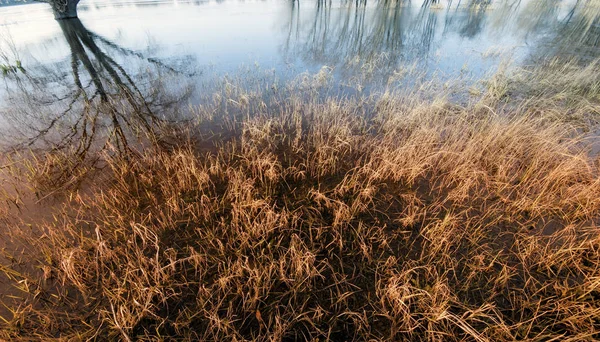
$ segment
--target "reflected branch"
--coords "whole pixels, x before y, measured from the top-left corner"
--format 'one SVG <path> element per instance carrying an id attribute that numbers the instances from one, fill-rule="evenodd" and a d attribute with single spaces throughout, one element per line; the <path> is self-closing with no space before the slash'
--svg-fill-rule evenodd
<path id="1" fill-rule="evenodd" d="M 13 101 L 9 115 L 13 124 L 25 137 L 24 141 L 11 147 L 15 149 L 39 149 L 46 152 L 69 154 L 70 165 L 58 174 L 58 178 L 65 177 L 84 164 L 97 161 L 101 152 L 111 150 L 124 157 L 134 152 L 133 145 L 149 143 L 158 146 L 165 143 L 158 138 L 157 130 L 167 123 L 164 118 L 168 113 L 178 111 L 180 103 L 189 99 L 192 89 L 186 74 L 157 59 L 147 58 L 141 53 L 120 46 L 87 30 L 78 18 L 57 21 L 70 50 L 67 66 L 71 73 L 64 73 L 59 65 L 55 71 L 43 66 L 37 74 L 34 67 L 25 75 L 17 75 L 6 80 L 8 93 Z M 173 91 L 166 88 L 165 75 L 179 78 L 174 84 L 189 86 Z M 135 61 L 147 64 L 134 74 L 130 64 Z M 161 117 L 157 116 L 157 111 L 161 112 Z"/>

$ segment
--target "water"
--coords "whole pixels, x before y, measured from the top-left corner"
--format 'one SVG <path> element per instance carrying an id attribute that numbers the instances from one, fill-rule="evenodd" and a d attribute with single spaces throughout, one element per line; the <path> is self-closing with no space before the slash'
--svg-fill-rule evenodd
<path id="1" fill-rule="evenodd" d="M 592 53 L 597 53 L 600 24 L 592 10 L 583 8 L 579 1 L 457 1 L 424 7 L 416 0 L 397 7 L 396 2 L 370 1 L 365 4 L 353 1 L 195 1 L 105 1 L 83 0 L 79 6 L 79 16 L 86 29 L 134 51 L 143 51 L 152 45 L 151 57 L 169 59 L 185 54 L 192 55 L 200 68 L 213 68 L 229 73 L 240 65 L 257 63 L 266 68 L 316 71 L 324 65 L 339 69 L 346 67 L 358 67 L 370 59 L 379 57 L 386 60 L 388 69 L 418 61 L 425 69 L 454 74 L 466 68 L 478 76 L 498 63 L 500 57 L 511 55 L 518 62 L 522 62 L 540 49 L 548 49 L 552 41 L 570 30 L 589 31 L 578 38 L 580 45 L 593 47 Z M 41 2 L 18 6 L 0 7 L 0 22 L 4 36 L 8 32 L 20 51 L 25 51 L 43 64 L 67 60 L 71 52 L 58 23 L 54 20 L 49 6 Z"/>
<path id="2" fill-rule="evenodd" d="M 583 44 L 598 47 L 598 20 L 586 18 L 582 10 L 578 14 L 584 18 L 569 18 L 578 2 L 516 1 L 501 1 L 493 2 L 475 1 L 471 3 L 423 7 L 417 2 L 408 2 L 401 7 L 385 2 L 356 3 L 352 1 L 330 2 L 308 1 L 223 1 L 213 2 L 121 1 L 117 2 L 84 0 L 79 6 L 79 16 L 88 30 L 135 51 L 143 51 L 154 44 L 161 48 L 151 53 L 156 58 L 172 58 L 182 54 L 192 54 L 200 67 L 217 69 L 224 72 L 231 71 L 240 65 L 257 63 L 267 68 L 315 71 L 324 65 L 337 68 L 358 66 L 372 58 L 386 59 L 388 70 L 397 67 L 400 62 L 408 64 L 417 61 L 426 69 L 453 74 L 466 68 L 477 75 L 481 75 L 498 63 L 498 57 L 509 54 L 519 63 L 538 49 L 548 48 L 547 43 L 570 29 L 590 29 L 592 37 L 579 37 Z M 48 4 L 37 3 L 0 8 L 0 20 L 4 33 L 8 32 L 20 51 L 27 51 L 33 58 L 48 63 L 64 61 L 71 54 L 58 23 L 54 20 Z"/>
<path id="3" fill-rule="evenodd" d="M 503 61 L 510 60 L 514 67 L 538 63 L 540 59 L 575 56 L 584 63 L 600 55 L 600 5 L 595 1 L 478 0 L 430 1 L 287 1 L 131 1 L 83 0 L 79 5 L 79 20 L 59 22 L 54 20 L 49 4 L 39 3 L 0 7 L 0 64 L 5 69 L 0 94 L 0 126 L 12 133 L 11 140 L 16 136 L 37 137 L 66 117 L 85 107 L 86 103 L 124 90 L 128 96 L 118 101 L 123 107 L 150 112 L 168 112 L 168 108 L 201 101 L 203 85 L 226 75 L 240 74 L 240 66 L 269 71 L 279 78 L 292 78 L 303 72 L 315 73 L 326 67 L 337 83 L 352 91 L 358 83 L 362 91 L 376 84 L 383 84 L 400 69 L 412 67 L 428 77 L 444 79 L 467 78 L 475 81 L 495 71 Z"/>
<path id="4" fill-rule="evenodd" d="M 77 168 L 96 159 L 90 149 L 102 150 L 109 142 L 119 152 L 134 141 L 131 136 L 166 118 L 177 117 L 191 105 L 210 98 L 209 85 L 227 75 L 241 82 L 259 79 L 262 87 L 273 86 L 271 79 L 291 79 L 305 72 L 330 74 L 342 93 L 365 92 L 384 84 L 400 70 L 411 69 L 428 78 L 477 80 L 493 72 L 507 59 L 517 66 L 533 65 L 544 59 L 559 57 L 577 57 L 584 64 L 600 56 L 600 5 L 597 0 L 501 0 L 406 1 L 382 0 L 334 1 L 306 0 L 223 1 L 83 0 L 78 7 L 80 20 L 56 21 L 47 3 L 0 6 L 0 148 L 7 149 L 18 147 L 68 152 L 68 157 L 49 164 L 47 172 L 52 186 L 73 185 Z M 55 211 L 46 200 L 53 192 L 43 188 L 38 193 L 48 193 L 44 201 L 22 199 L 24 208 L 9 205 L 11 212 L 25 223 L 51 219 Z M 8 192 L 7 197 L 22 197 L 13 193 L 22 189 L 1 178 L 0 193 Z M 22 248 L 7 239 L 0 241 L 0 249 L 16 250 Z M 18 292 L 0 282 L 4 294 L 23 295 Z M 6 310 L 0 307 L 0 316 L 9 316 Z M 0 168 L 6 167 L 5 160 L 0 160 Z"/>

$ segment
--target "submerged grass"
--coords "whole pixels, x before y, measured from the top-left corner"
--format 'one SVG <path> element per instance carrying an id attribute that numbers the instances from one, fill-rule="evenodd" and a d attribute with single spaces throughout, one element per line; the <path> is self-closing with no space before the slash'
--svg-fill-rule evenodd
<path id="1" fill-rule="evenodd" d="M 44 338 L 79 339 L 284 340 L 584 340 L 600 338 L 600 236 L 598 228 L 600 185 L 598 157 L 590 153 L 590 137 L 581 127 L 591 126 L 598 111 L 598 79 L 572 77 L 570 85 L 550 72 L 537 75 L 530 94 L 517 99 L 513 87 L 522 83 L 500 76 L 488 82 L 479 99 L 458 105 L 445 92 L 430 96 L 434 83 L 409 91 L 403 88 L 365 97 L 322 96 L 325 75 L 307 76 L 280 87 L 241 87 L 227 79 L 208 103 L 194 110 L 195 125 L 187 130 L 188 139 L 165 148 L 149 147 L 125 158 L 105 156 L 104 182 L 82 192 L 70 192 L 52 219 L 36 223 L 41 234 L 21 233 L 21 238 L 37 258 L 28 260 L 38 271 L 18 272 L 14 262 L 1 267 L 0 272 L 23 292 L 19 300 L 7 304 L 11 312 L 0 326 L 0 338 Z M 45 160 L 38 159 L 39 165 L 21 173 L 37 183 Z M 560 98 L 567 91 L 578 94 L 578 98 Z"/>

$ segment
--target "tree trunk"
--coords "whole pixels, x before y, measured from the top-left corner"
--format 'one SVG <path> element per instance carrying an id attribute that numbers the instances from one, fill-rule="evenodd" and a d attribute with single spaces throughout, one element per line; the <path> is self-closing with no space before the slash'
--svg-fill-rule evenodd
<path id="1" fill-rule="evenodd" d="M 77 5 L 80 0 L 56 0 L 52 5 L 54 16 L 56 20 L 75 18 L 77 18 Z M 65 4 L 66 1 L 66 6 Z"/>

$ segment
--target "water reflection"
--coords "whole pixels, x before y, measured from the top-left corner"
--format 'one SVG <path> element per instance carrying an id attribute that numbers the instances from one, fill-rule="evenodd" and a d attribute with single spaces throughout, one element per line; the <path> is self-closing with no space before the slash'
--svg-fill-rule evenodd
<path id="1" fill-rule="evenodd" d="M 557 22 L 555 31 L 556 36 L 552 41 L 545 44 L 548 48 L 546 54 L 559 55 L 567 55 L 574 54 L 584 59 L 596 58 L 599 56 L 600 42 L 600 3 L 597 1 L 584 1 L 578 0 L 571 8 L 565 18 Z"/>
<path id="2" fill-rule="evenodd" d="M 487 17 L 488 8 L 491 3 L 491 0 L 471 0 L 468 5 L 467 15 L 465 17 L 461 26 L 460 35 L 467 38 L 472 38 L 481 33 L 484 26 L 484 22 Z"/>
<path id="3" fill-rule="evenodd" d="M 289 1 L 285 27 L 286 35 L 282 51 L 287 57 L 300 56 L 306 64 L 325 64 L 350 69 L 373 60 L 385 60 L 385 64 L 378 67 L 387 67 L 387 74 L 402 63 L 420 63 L 425 70 L 431 70 L 426 64 L 431 61 L 433 66 L 449 72 L 456 70 L 444 70 L 445 61 L 438 62 L 434 59 L 453 59 L 465 63 L 465 56 L 476 50 L 481 53 L 481 58 L 474 63 L 485 65 L 486 51 L 501 45 L 513 49 L 512 57 L 517 57 L 518 47 L 525 51 L 536 48 L 540 45 L 550 45 L 553 49 L 545 51 L 545 58 L 553 58 L 560 50 L 577 56 L 594 58 L 598 56 L 600 6 L 597 1 L 561 1 L 551 2 L 539 0 L 525 1 L 518 0 L 496 1 L 488 0 L 448 1 L 443 4 L 438 1 L 426 0 L 419 4 L 409 1 L 378 1 L 370 2 L 359 0 L 339 2 L 320 1 L 313 7 L 303 9 L 305 2 Z"/>
<path id="4" fill-rule="evenodd" d="M 378 2 L 375 9 L 369 7 L 366 1 L 350 1 L 343 3 L 341 9 L 332 7 L 330 2 L 319 2 L 313 12 L 300 10 L 300 2 L 291 2 L 287 37 L 284 47 L 284 54 L 289 55 L 300 55 L 303 59 L 313 63 L 325 64 L 334 66 L 345 62 L 349 62 L 356 58 L 367 60 L 386 54 L 391 61 L 398 59 L 410 46 L 426 53 L 429 45 L 428 38 L 431 38 L 436 24 L 435 17 L 424 14 L 421 22 L 417 22 L 412 28 L 408 23 L 412 22 L 409 8 L 405 6 L 401 2 L 387 1 Z M 418 43 L 410 41 L 417 36 Z M 410 28 L 415 30 L 408 35 Z M 421 35 L 415 31 L 426 32 Z"/>
<path id="5" fill-rule="evenodd" d="M 78 18 L 57 21 L 68 45 L 70 56 L 68 63 L 40 64 L 5 76 L 5 88 L 9 102 L 4 114 L 6 132 L 14 141 L 20 137 L 19 146 L 66 151 L 77 160 L 74 167 L 88 159 L 91 150 L 99 151 L 110 148 L 120 153 L 128 153 L 133 143 L 139 143 L 139 138 L 156 139 L 155 129 L 162 123 L 173 119 L 182 104 L 188 100 L 193 88 L 191 74 L 180 71 L 157 59 L 149 58 L 140 53 L 123 47 L 87 29 Z M 192 59 L 188 56 L 184 56 L 190 66 Z"/>
<path id="6" fill-rule="evenodd" d="M 340 7 L 332 6 L 330 2 L 319 2 L 314 11 L 302 11 L 298 2 L 290 2 L 290 11 L 287 36 L 283 49 L 287 56 L 301 55 L 307 63 L 320 63 L 334 66 L 341 65 L 347 68 L 372 61 L 385 62 L 386 72 L 397 67 L 399 62 L 424 62 L 433 57 L 444 43 L 474 38 L 481 33 L 485 26 L 490 0 L 472 0 L 466 3 L 459 2 L 453 6 L 451 0 L 445 10 L 439 7 L 439 1 L 427 0 L 418 7 L 409 1 L 377 1 L 373 3 L 365 1 L 350 1 L 342 2 Z M 455 32 L 460 38 L 450 36 Z"/>
<path id="7" fill-rule="evenodd" d="M 99 125 L 110 140 L 122 147 L 129 143 L 123 125 L 136 124 L 138 133 L 147 131 L 157 123 L 165 113 L 176 110 L 177 104 L 189 98 L 189 88 L 201 81 L 180 66 L 193 60 L 204 66 L 212 65 L 216 78 L 233 71 L 241 64 L 258 62 L 263 68 L 281 70 L 280 76 L 290 69 L 290 78 L 306 70 L 317 72 L 324 64 L 335 70 L 336 81 L 350 84 L 384 81 L 401 67 L 415 64 L 425 75 L 440 71 L 450 78 L 469 70 L 474 79 L 482 77 L 497 66 L 503 57 L 512 57 L 517 64 L 566 55 L 588 60 L 600 56 L 600 7 L 598 1 L 566 0 L 552 2 L 541 0 L 403 0 L 253 1 L 181 2 L 102 2 L 85 0 L 88 8 L 80 8 L 80 15 L 95 28 L 93 33 L 78 20 L 35 22 L 39 27 L 53 25 L 57 30 L 44 36 L 39 29 L 30 35 L 44 37 L 26 44 L 26 37 L 20 33 L 29 22 L 11 15 L 18 43 L 35 50 L 39 59 L 45 52 L 58 57 L 33 63 L 24 63 L 28 73 L 16 72 L 5 78 L 8 107 L 4 120 L 13 137 L 26 136 L 28 145 L 43 139 L 50 146 L 69 146 L 84 136 L 85 145 L 99 135 L 91 126 Z M 141 44 L 149 35 L 163 48 L 147 53 Z M 381 77 L 355 78 L 356 74 L 369 74 Z M 158 27 L 152 20 L 162 20 L 165 25 Z"/>

